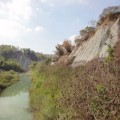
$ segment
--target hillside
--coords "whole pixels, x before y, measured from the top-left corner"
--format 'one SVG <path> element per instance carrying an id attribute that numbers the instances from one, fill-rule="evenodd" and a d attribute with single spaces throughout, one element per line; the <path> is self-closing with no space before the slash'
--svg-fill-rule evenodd
<path id="1" fill-rule="evenodd" d="M 32 84 L 30 90 L 30 101 L 31 109 L 34 114 L 34 120 L 119 120 L 120 118 L 120 58 L 120 6 L 115 6 L 113 7 L 109 7 L 104 10 L 99 19 L 95 28 L 90 26 L 89 26 L 84 29 L 80 31 L 80 36 L 77 37 L 75 41 L 76 45 L 72 45 L 70 41 L 66 40 L 61 44 L 56 45 L 56 51 L 54 56 L 52 65 L 44 63 L 46 62 L 33 64 L 31 68 L 31 72 Z"/>
<path id="2" fill-rule="evenodd" d="M 56 55 L 58 59 L 54 62 L 59 63 L 61 63 L 62 60 L 62 64 L 70 64 L 74 67 L 75 67 L 79 65 L 83 65 L 87 62 L 98 58 L 102 59 L 108 56 L 108 51 L 110 48 L 114 48 L 116 45 L 120 40 L 120 6 L 117 7 L 109 7 L 103 10 L 103 12 L 99 17 L 99 19 L 97 23 L 96 27 L 88 26 L 84 29 L 82 30 L 80 30 L 80 36 L 76 37 L 75 40 L 76 45 L 75 46 L 73 50 L 72 48 L 71 52 L 65 52 L 68 50 L 68 46 L 65 46 L 63 42 L 63 44 L 61 48 L 56 50 L 57 51 L 55 55 L 56 58 Z M 58 52 L 63 51 L 63 54 L 57 54 Z"/>
<path id="3" fill-rule="evenodd" d="M 49 59 L 48 55 L 44 55 L 41 53 L 37 53 L 29 49 L 20 49 L 10 45 L 1 45 L 0 48 L 0 58 L 4 60 L 4 59 L 7 60 L 12 60 L 16 62 L 18 64 L 25 70 L 27 71 L 29 69 L 29 65 L 34 61 L 41 61 L 47 58 L 48 57 Z"/>

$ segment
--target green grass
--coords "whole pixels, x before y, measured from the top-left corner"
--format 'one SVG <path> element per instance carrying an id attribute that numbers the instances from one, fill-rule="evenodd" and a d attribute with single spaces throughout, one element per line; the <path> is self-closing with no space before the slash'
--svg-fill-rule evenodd
<path id="1" fill-rule="evenodd" d="M 64 74 L 63 68 L 59 66 L 60 67 L 51 66 L 51 68 L 48 64 L 48 66 L 42 65 L 37 65 L 41 67 L 33 69 L 32 69 L 31 73 L 32 79 L 32 85 L 30 91 L 30 103 L 32 108 L 35 112 L 36 120 L 52 120 L 53 118 L 57 118 L 59 114 L 63 114 L 61 113 L 65 110 L 61 108 L 59 110 L 57 107 L 57 99 L 60 99 L 62 96 L 59 86 L 57 85 L 60 78 L 62 74 Z"/>

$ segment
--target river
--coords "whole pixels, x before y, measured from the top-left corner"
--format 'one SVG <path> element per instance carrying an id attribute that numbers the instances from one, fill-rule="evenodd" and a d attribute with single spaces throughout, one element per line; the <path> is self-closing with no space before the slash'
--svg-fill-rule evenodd
<path id="1" fill-rule="evenodd" d="M 0 96 L 0 120 L 32 120 L 33 118 L 32 114 L 29 110 L 29 97 L 28 88 L 30 84 L 30 80 L 28 75 L 26 74 L 21 74 L 20 77 L 20 81 L 10 86 L 3 91 Z"/>

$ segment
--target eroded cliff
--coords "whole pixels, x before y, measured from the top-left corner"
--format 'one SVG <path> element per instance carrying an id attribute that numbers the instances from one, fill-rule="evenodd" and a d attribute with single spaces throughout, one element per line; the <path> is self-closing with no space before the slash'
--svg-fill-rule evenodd
<path id="1" fill-rule="evenodd" d="M 108 48 L 109 46 L 114 47 L 116 44 L 120 39 L 120 18 L 118 18 L 115 22 L 111 22 L 106 25 L 102 25 L 99 27 L 98 27 L 94 36 L 90 38 L 86 41 L 83 42 L 80 46 L 75 48 L 69 56 L 69 58 L 75 57 L 73 58 L 75 58 L 72 64 L 73 67 L 74 65 L 74 67 L 85 63 L 95 58 L 103 58 L 108 56 Z"/>
<path id="2" fill-rule="evenodd" d="M 97 58 L 101 59 L 109 57 L 110 51 L 110 49 L 114 51 L 114 48 L 120 40 L 120 6 L 111 6 L 113 7 L 109 7 L 103 10 L 102 14 L 99 17 L 98 21 L 96 22 L 96 26 L 88 26 L 84 29 L 80 30 L 80 35 L 75 38 L 75 46 L 72 45 L 69 40 L 64 40 L 63 44 L 60 45 L 60 44 L 57 45 L 53 62 L 56 64 L 73 65 L 71 66 L 75 67 L 79 65 L 86 65 L 84 64 L 94 59 L 98 59 Z"/>

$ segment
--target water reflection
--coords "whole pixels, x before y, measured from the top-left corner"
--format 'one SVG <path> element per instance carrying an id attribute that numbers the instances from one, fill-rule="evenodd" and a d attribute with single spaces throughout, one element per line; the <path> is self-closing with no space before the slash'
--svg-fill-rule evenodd
<path id="1" fill-rule="evenodd" d="M 0 120 L 32 120 L 32 116 L 30 112 L 28 111 L 29 105 L 29 101 L 28 88 L 30 84 L 30 80 L 28 79 L 28 75 L 20 75 L 20 77 L 21 81 L 20 81 L 4 90 L 1 95 L 0 100 Z"/>
<path id="2" fill-rule="evenodd" d="M 27 92 L 28 90 L 28 88 L 30 84 L 30 80 L 27 78 L 29 78 L 27 74 L 23 75 L 20 75 L 20 78 L 21 80 L 15 84 L 9 87 L 2 92 L 1 95 L 2 97 L 6 96 L 4 97 L 9 96 L 14 96 L 18 94 L 20 94 L 20 92 Z"/>

